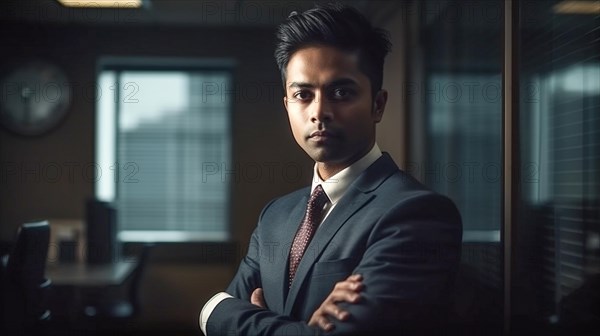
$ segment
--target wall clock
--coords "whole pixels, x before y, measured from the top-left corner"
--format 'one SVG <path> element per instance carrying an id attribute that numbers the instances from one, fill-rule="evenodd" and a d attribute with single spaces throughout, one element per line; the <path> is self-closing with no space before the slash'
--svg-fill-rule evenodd
<path id="1" fill-rule="evenodd" d="M 8 72 L 0 81 L 1 96 L 0 103 L 0 123 L 5 129 L 18 134 L 29 136 L 34 136 L 44 134 L 58 125 L 67 113 L 71 98 L 71 89 L 66 76 L 57 66 L 44 61 L 30 61 Z"/>

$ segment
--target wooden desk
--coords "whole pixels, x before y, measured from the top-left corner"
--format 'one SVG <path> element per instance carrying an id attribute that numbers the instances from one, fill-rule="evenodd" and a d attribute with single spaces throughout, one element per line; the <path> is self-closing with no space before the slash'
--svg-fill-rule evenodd
<path id="1" fill-rule="evenodd" d="M 47 264 L 46 273 L 46 277 L 49 278 L 54 286 L 100 287 L 114 285 L 118 285 L 122 284 L 135 268 L 137 264 L 137 259 L 129 259 L 107 264 L 91 265 L 80 262 L 68 263 L 51 263 Z"/>
<path id="2" fill-rule="evenodd" d="M 72 330 L 82 330 L 89 327 L 82 317 L 87 306 L 96 302 L 100 298 L 107 294 L 113 292 L 111 288 L 121 286 L 132 273 L 138 264 L 138 259 L 128 258 L 113 263 L 92 265 L 81 262 L 64 263 L 58 262 L 47 262 L 45 276 L 51 280 L 52 291 L 48 301 L 53 320 L 60 322 L 54 327 L 60 329 L 58 334 Z"/>

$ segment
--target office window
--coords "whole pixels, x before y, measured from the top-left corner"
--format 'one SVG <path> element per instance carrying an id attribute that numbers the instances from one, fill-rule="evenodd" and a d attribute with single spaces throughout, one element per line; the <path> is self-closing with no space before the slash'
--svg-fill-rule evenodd
<path id="1" fill-rule="evenodd" d="M 410 48 L 408 110 L 410 145 L 408 170 L 429 187 L 452 198 L 462 215 L 463 237 L 460 271 L 457 281 L 457 300 L 465 308 L 460 319 L 468 325 L 468 330 L 474 334 L 501 335 L 503 328 L 503 267 L 501 233 L 502 226 L 503 168 L 503 145 L 502 38 L 504 1 L 494 0 L 468 2 L 456 1 L 427 0 L 412 2 L 413 19 L 410 23 L 410 42 L 415 46 Z"/>
<path id="2" fill-rule="evenodd" d="M 499 243 L 501 226 L 502 166 L 502 36 L 501 32 L 503 3 L 499 1 L 468 3 L 429 0 L 420 2 L 416 10 L 428 16 L 420 17 L 415 28 L 414 39 L 419 42 L 421 53 L 414 56 L 419 67 L 411 70 L 411 91 L 415 93 L 410 95 L 413 114 L 410 157 L 416 177 L 433 189 L 450 197 L 458 207 L 463 219 L 463 242 L 474 243 Z M 499 287 L 501 278 L 496 271 L 485 272 L 487 276 L 496 273 L 495 280 Z M 466 13 L 488 13 L 483 16 Z"/>
<path id="3" fill-rule="evenodd" d="M 520 160 L 534 164 L 536 179 L 528 183 L 522 179 L 519 189 L 520 205 L 516 230 L 521 233 L 517 253 L 516 268 L 520 277 L 515 292 L 515 305 L 537 309 L 517 312 L 533 321 L 542 321 L 549 325 L 567 327 L 600 325 L 597 307 L 597 285 L 600 278 L 600 59 L 598 52 L 600 45 L 599 16 L 592 11 L 584 11 L 578 14 L 569 12 L 567 7 L 551 1 L 527 1 L 518 5 L 522 13 L 522 26 L 518 46 L 522 52 L 520 64 L 520 114 Z M 540 326 L 532 325 L 530 330 L 540 330 Z"/>
<path id="4" fill-rule="evenodd" d="M 432 96 L 428 101 L 427 118 L 428 143 L 427 152 L 428 165 L 425 170 L 424 182 L 436 190 L 453 198 L 460 208 L 465 230 L 464 237 L 466 241 L 487 241 L 496 242 L 500 241 L 501 195 L 501 133 L 502 129 L 501 96 L 501 74 L 469 73 L 431 73 L 428 85 L 430 92 L 439 92 L 439 97 Z"/>
<path id="5" fill-rule="evenodd" d="M 228 223 L 229 183 L 224 179 L 206 178 L 208 167 L 213 174 L 215 168 L 230 166 L 231 149 L 230 100 L 227 91 L 231 84 L 231 71 L 225 67 L 215 68 L 203 66 L 169 66 L 162 63 L 158 66 L 126 66 L 132 62 L 110 63 L 103 65 L 98 76 L 96 154 L 99 172 L 104 175 L 96 179 L 96 198 L 113 202 L 117 209 L 118 236 L 121 241 L 222 241 L 228 239 Z"/>

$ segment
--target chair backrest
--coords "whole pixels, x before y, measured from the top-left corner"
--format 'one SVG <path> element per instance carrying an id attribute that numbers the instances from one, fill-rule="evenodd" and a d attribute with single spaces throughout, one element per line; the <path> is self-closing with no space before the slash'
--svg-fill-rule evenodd
<path id="1" fill-rule="evenodd" d="M 11 252 L 7 263 L 6 272 L 9 279 L 20 282 L 24 284 L 38 286 L 44 282 L 45 269 L 49 243 L 50 235 L 50 228 L 47 221 L 34 222 L 24 224 L 19 228 L 15 245 Z"/>
<path id="2" fill-rule="evenodd" d="M 6 268 L 2 285 L 2 289 L 5 293 L 2 304 L 3 308 L 1 319 L 3 325 L 1 329 L 11 330 L 11 332 L 22 331 L 32 332 L 37 326 L 37 322 L 50 314 L 45 307 L 44 299 L 51 282 L 45 278 L 45 270 L 50 234 L 50 229 L 47 221 L 42 221 L 23 224 L 18 230 L 16 242 L 6 262 Z"/>
<path id="3" fill-rule="evenodd" d="M 134 314 L 140 311 L 140 307 L 140 290 L 141 282 L 146 265 L 148 261 L 151 249 L 155 246 L 151 243 L 147 243 L 143 245 L 142 250 L 139 257 L 137 266 L 132 273 L 129 291 L 130 301 L 133 307 Z"/>

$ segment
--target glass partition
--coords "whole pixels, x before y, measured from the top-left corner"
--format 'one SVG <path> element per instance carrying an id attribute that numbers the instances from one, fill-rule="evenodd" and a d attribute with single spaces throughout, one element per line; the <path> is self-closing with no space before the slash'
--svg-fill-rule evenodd
<path id="1" fill-rule="evenodd" d="M 410 45 L 408 97 L 411 141 L 407 170 L 431 188 L 450 197 L 458 207 L 463 219 L 463 241 L 461 269 L 458 277 L 454 312 L 458 327 L 457 334 L 472 334 L 501 335 L 503 328 L 503 286 L 501 230 L 502 216 L 503 116 L 502 95 L 504 7 L 504 1 L 414 1 L 412 22 L 409 35 Z"/>
<path id="2" fill-rule="evenodd" d="M 519 41 L 515 41 L 521 54 L 519 68 L 520 101 L 519 106 L 520 162 L 529 167 L 528 175 L 521 176 L 519 188 L 519 214 L 516 224 L 516 260 L 513 285 L 513 311 L 514 329 L 532 332 L 559 331 L 571 334 L 585 334 L 592 330 L 600 330 L 600 224 L 600 7 L 598 1 L 521 1 Z"/>

